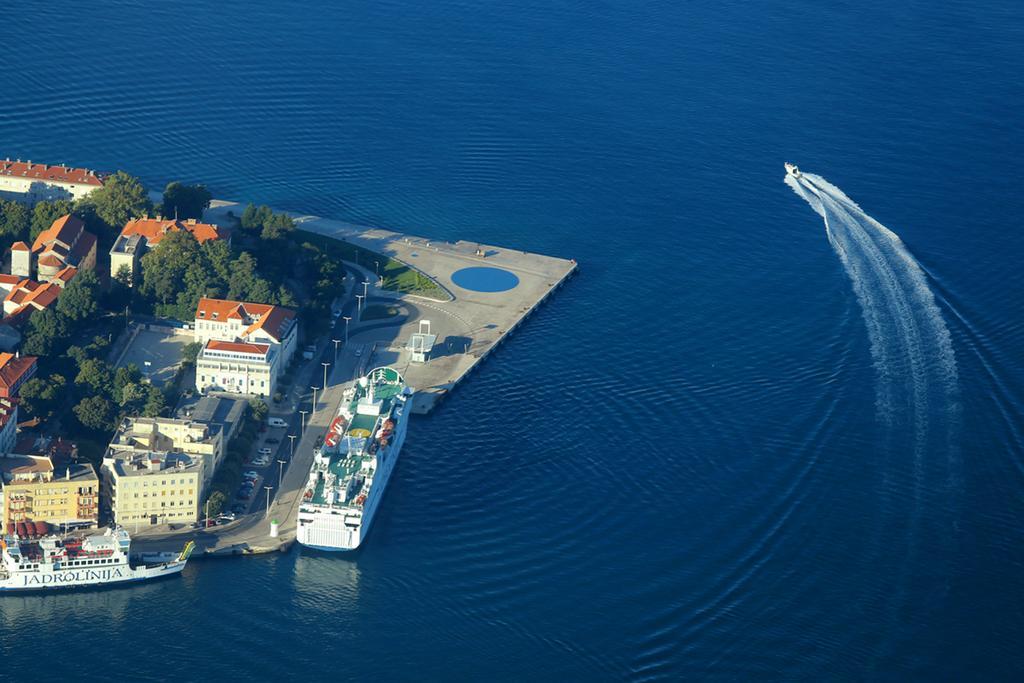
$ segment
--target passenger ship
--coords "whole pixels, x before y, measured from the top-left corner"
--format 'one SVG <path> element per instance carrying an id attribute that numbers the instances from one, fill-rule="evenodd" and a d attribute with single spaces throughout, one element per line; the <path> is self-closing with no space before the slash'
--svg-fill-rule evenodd
<path id="1" fill-rule="evenodd" d="M 0 564 L 0 592 L 50 590 L 66 588 L 108 585 L 152 579 L 178 574 L 182 571 L 195 545 L 191 540 L 177 556 L 161 562 L 132 564 L 129 559 L 130 538 L 127 531 L 119 528 L 81 537 L 45 537 L 37 539 L 25 539 L 13 534 L 0 538 L 2 557 Z"/>
<path id="2" fill-rule="evenodd" d="M 404 442 L 413 391 L 393 368 L 379 367 L 360 379 L 345 394 L 337 415 L 332 422 L 321 446 L 314 451 L 314 460 L 298 511 L 297 539 L 300 544 L 321 550 L 336 551 L 356 550 L 367 535 Z"/>

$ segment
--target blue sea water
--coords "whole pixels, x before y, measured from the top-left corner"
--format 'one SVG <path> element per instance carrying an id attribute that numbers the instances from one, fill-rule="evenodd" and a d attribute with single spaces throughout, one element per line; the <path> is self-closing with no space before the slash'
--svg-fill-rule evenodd
<path id="1" fill-rule="evenodd" d="M 129 171 L 155 187 L 171 179 L 205 182 L 216 195 L 447 239 L 467 239 L 577 259 L 582 272 L 430 417 L 416 420 L 369 543 L 355 560 L 308 554 L 191 563 L 182 579 L 124 590 L 0 599 L 0 678 L 23 680 L 41 671 L 74 680 L 369 679 L 1011 680 L 1024 672 L 1024 523 L 1020 511 L 1024 482 L 1024 270 L 1021 266 L 1024 162 L 1024 13 L 1019 2 L 626 1 L 356 2 L 153 2 L 55 3 L 28 0 L 0 6 L 0 156 Z M 813 209 L 782 182 L 787 159 L 828 180 L 899 237 L 920 268 L 956 360 L 952 394 L 934 395 L 946 349 L 933 333 L 894 341 L 892 334 L 924 329 L 929 299 L 893 310 L 879 288 L 912 283 L 898 257 L 872 263 L 895 279 L 855 280 Z M 856 283 L 868 288 L 888 325 L 872 328 Z M 923 413 L 906 402 L 924 395 Z"/>

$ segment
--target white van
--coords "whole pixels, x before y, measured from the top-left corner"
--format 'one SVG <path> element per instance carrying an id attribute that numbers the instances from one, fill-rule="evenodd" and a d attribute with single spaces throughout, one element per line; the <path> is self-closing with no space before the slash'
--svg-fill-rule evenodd
<path id="1" fill-rule="evenodd" d="M 268 426 L 271 427 L 283 428 L 287 426 L 286 420 L 276 417 L 270 417 L 267 421 Z"/>

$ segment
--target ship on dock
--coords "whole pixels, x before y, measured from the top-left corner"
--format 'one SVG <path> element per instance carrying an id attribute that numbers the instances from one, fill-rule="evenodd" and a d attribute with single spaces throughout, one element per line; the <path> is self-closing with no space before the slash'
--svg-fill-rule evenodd
<path id="1" fill-rule="evenodd" d="M 413 391 L 395 369 L 379 366 L 360 379 L 347 391 L 321 445 L 314 452 L 314 460 L 302 496 L 297 519 L 297 540 L 300 544 L 320 550 L 335 551 L 356 550 L 367 536 L 397 461 L 405 438 Z"/>
<path id="2" fill-rule="evenodd" d="M 67 537 L 49 536 L 36 537 L 24 531 L 0 537 L 0 592 L 37 591 L 104 586 L 155 579 L 178 574 L 183 570 L 195 544 L 190 541 L 178 555 L 156 563 L 134 562 L 130 559 L 130 536 L 126 530 L 118 528 L 88 535 Z M 23 523 L 19 523 L 23 530 L 27 526 Z"/>

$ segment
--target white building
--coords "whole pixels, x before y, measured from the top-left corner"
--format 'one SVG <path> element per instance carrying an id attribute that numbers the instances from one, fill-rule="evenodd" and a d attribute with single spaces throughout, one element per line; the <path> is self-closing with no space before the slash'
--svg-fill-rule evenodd
<path id="1" fill-rule="evenodd" d="M 278 306 L 203 298 L 198 304 L 194 326 L 195 339 L 204 345 L 197 358 L 196 373 L 196 387 L 201 393 L 210 390 L 264 396 L 273 395 L 279 376 L 287 367 L 295 352 L 298 334 L 295 311 Z"/>
<path id="2" fill-rule="evenodd" d="M 202 393 L 209 391 L 223 391 L 232 393 L 257 395 L 261 397 L 272 395 L 275 390 L 279 373 L 280 355 L 277 345 L 209 340 L 196 358 L 196 388 Z"/>
<path id="3" fill-rule="evenodd" d="M 54 165 L 8 160 L 0 160 L 0 197 L 34 204 L 40 201 L 60 199 L 77 200 L 103 185 L 104 175 L 91 170 Z"/>

